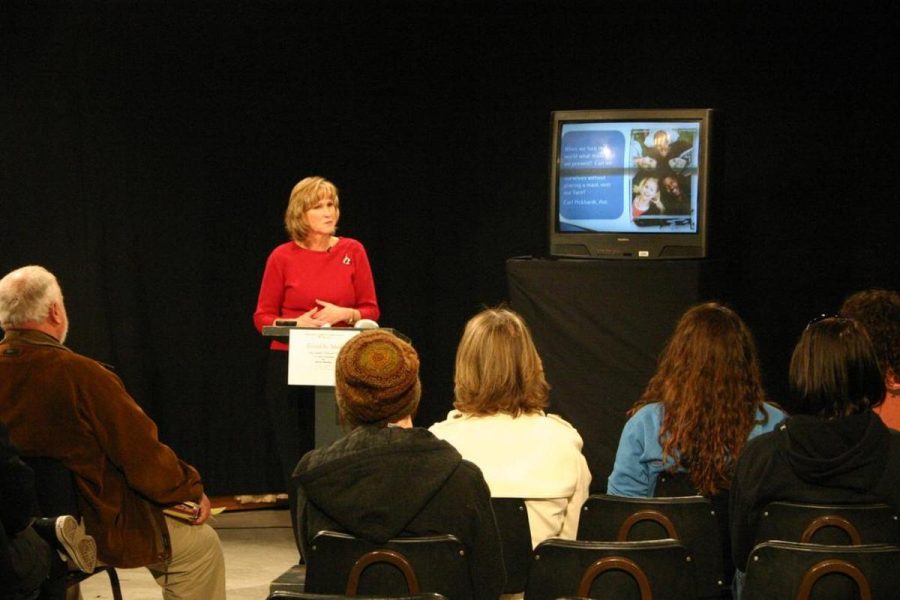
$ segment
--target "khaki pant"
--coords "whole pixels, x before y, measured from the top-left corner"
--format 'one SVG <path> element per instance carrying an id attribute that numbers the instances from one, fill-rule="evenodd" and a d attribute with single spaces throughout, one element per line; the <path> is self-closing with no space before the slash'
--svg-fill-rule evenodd
<path id="1" fill-rule="evenodd" d="M 218 536 L 213 528 L 206 524 L 194 526 L 173 518 L 166 517 L 171 543 L 172 556 L 170 560 L 152 565 L 147 567 L 163 590 L 163 599 L 168 600 L 224 600 L 226 596 L 225 591 L 225 570 L 224 559 Z"/>

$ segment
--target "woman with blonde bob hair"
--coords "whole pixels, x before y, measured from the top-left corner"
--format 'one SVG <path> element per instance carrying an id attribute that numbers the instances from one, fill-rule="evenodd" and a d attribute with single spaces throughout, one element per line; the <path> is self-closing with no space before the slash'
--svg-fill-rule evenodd
<path id="1" fill-rule="evenodd" d="M 506 413 L 513 415 L 540 413 L 548 404 L 549 387 L 544 376 L 541 360 L 535 347 L 529 330 L 520 316 L 512 311 L 500 308 L 485 310 L 471 319 L 467 325 L 457 351 L 455 366 L 455 408 L 462 412 L 477 415 L 488 415 Z"/>
<path id="2" fill-rule="evenodd" d="M 577 431 L 559 416 L 545 414 L 550 388 L 545 379 L 541 360 L 534 345 L 530 331 L 520 315 L 504 307 L 484 309 L 467 323 L 457 351 L 456 361 L 454 410 L 445 419 L 429 428 L 437 437 L 447 440 L 459 450 L 463 457 L 480 467 L 494 497 L 525 498 L 533 546 L 550 537 L 575 538 L 580 508 L 587 495 L 591 477 L 586 461 L 581 452 L 583 442 Z"/>
<path id="3" fill-rule="evenodd" d="M 662 353 L 656 370 L 642 396 L 629 411 L 629 419 L 623 428 L 612 473 L 609 477 L 607 492 L 612 495 L 646 497 L 654 496 L 658 477 L 665 472 L 687 474 L 692 489 L 687 492 L 713 497 L 729 488 L 734 466 L 748 439 L 769 431 L 786 416 L 777 406 L 768 403 L 762 386 L 755 344 L 748 328 L 734 311 L 718 303 L 710 302 L 691 307 L 680 319 L 671 338 Z"/>
<path id="4" fill-rule="evenodd" d="M 284 216 L 284 227 L 290 239 L 272 249 L 266 262 L 253 319 L 255 327 L 261 332 L 264 327 L 274 325 L 296 326 L 308 328 L 353 326 L 362 319 L 377 320 L 380 315 L 370 263 L 364 247 L 358 240 L 336 235 L 341 212 L 338 188 L 330 181 L 317 175 L 301 179 L 292 189 Z M 291 494 L 291 474 L 301 456 L 314 447 L 314 405 L 311 386 L 286 386 L 288 367 L 287 339 L 272 338 L 267 362 L 264 394 L 285 484 Z"/>

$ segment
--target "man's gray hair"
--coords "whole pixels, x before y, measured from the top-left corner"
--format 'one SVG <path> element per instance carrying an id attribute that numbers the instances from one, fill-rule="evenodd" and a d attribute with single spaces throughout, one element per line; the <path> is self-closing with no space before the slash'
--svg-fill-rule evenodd
<path id="1" fill-rule="evenodd" d="M 29 265 L 10 272 L 0 280 L 0 326 L 5 328 L 18 326 L 28 322 L 42 322 L 48 317 L 51 303 L 63 300 L 61 290 L 55 276 L 42 266 Z"/>

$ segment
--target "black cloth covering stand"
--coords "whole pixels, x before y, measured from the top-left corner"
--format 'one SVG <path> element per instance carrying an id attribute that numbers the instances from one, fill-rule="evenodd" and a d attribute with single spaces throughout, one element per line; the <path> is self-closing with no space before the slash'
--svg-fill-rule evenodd
<path id="1" fill-rule="evenodd" d="M 724 263 L 712 259 L 678 260 L 546 259 L 523 257 L 509 259 L 506 265 L 510 306 L 524 317 L 531 328 L 551 389 L 549 412 L 557 413 L 574 425 L 584 439 L 584 452 L 593 476 L 591 492 L 604 493 L 627 410 L 638 398 L 655 370 L 658 356 L 682 313 L 695 303 L 724 298 L 726 288 Z"/>

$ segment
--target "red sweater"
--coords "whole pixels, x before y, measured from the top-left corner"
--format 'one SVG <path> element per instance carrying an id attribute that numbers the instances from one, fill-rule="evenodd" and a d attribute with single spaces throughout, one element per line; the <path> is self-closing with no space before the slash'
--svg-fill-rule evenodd
<path id="1" fill-rule="evenodd" d="M 314 251 L 302 248 L 292 241 L 280 245 L 273 250 L 267 261 L 260 289 L 254 320 L 255 327 L 261 332 L 262 327 L 272 325 L 276 318 L 293 318 L 318 306 L 316 300 L 323 300 L 343 307 L 356 308 L 360 313 L 360 318 L 376 320 L 380 317 L 371 269 L 365 250 L 361 243 L 351 238 L 341 238 L 329 251 Z M 273 340 L 271 349 L 286 350 L 287 344 Z"/>

